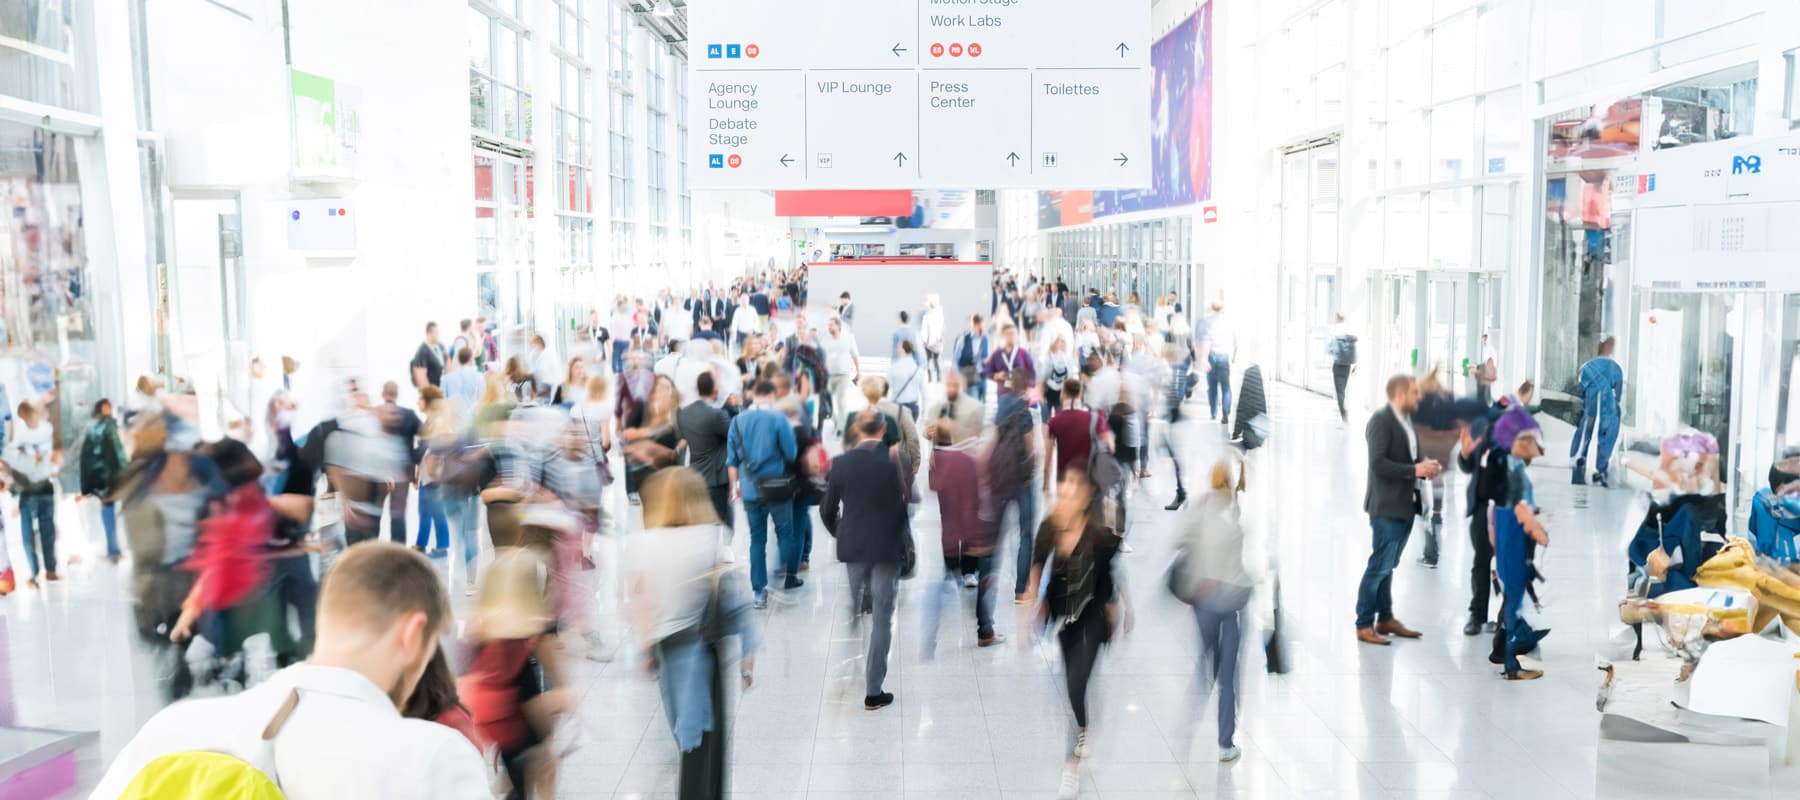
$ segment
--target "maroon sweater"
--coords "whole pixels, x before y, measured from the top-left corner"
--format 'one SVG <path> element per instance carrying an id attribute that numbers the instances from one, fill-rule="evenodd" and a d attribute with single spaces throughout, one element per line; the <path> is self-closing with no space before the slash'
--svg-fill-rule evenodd
<path id="1" fill-rule="evenodd" d="M 991 528 L 981 518 L 983 479 L 977 458 L 969 451 L 953 448 L 937 447 L 933 451 L 929 486 L 937 494 L 942 520 L 942 543 L 945 556 L 979 555 L 991 552 L 994 544 Z"/>

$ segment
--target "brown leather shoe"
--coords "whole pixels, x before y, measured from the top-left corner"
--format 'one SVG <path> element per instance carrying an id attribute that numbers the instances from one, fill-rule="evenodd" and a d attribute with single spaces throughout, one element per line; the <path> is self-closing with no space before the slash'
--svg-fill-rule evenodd
<path id="1" fill-rule="evenodd" d="M 1410 629 L 1395 618 L 1378 623 L 1374 630 L 1381 634 L 1403 638 L 1414 639 L 1421 638 L 1422 634 L 1415 630 Z"/>
<path id="2" fill-rule="evenodd" d="M 1391 640 L 1379 634 L 1375 628 L 1357 628 L 1356 638 L 1359 642 L 1377 645 L 1386 646 L 1391 644 Z"/>
<path id="3" fill-rule="evenodd" d="M 1544 675 L 1543 671 L 1530 669 L 1521 669 L 1510 672 L 1503 673 L 1503 678 L 1508 681 L 1527 681 L 1539 679 Z"/>

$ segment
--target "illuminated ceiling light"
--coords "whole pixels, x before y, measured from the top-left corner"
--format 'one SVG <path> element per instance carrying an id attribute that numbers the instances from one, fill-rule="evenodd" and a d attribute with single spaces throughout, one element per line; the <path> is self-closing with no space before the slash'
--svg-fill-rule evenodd
<path id="1" fill-rule="evenodd" d="M 661 17 L 673 17 L 675 13 L 675 9 L 671 0 L 658 0 L 653 9 L 653 15 Z"/>

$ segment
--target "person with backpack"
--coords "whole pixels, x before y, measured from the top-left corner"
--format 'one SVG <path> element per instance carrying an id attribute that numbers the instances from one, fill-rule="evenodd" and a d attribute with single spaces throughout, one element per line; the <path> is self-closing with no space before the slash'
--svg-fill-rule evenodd
<path id="1" fill-rule="evenodd" d="M 399 710 L 411 697 L 442 636 L 452 630 L 452 614 L 439 577 L 426 557 L 394 543 L 372 542 L 346 551 L 328 571 L 320 599 L 317 643 L 309 661 L 286 668 L 243 694 L 177 703 L 152 716 L 113 761 L 91 796 L 132 800 L 165 796 L 287 798 L 294 800 L 335 800 L 348 797 L 489 799 L 491 795 L 480 752 L 458 731 L 429 721 L 404 718 Z"/>
<path id="2" fill-rule="evenodd" d="M 80 462 L 80 484 L 83 498 L 90 498 L 100 503 L 100 513 L 108 560 L 115 564 L 122 558 L 117 539 L 116 501 L 113 496 L 118 479 L 126 464 L 126 455 L 112 403 L 104 398 L 95 403 L 89 425 L 84 434 Z"/>
<path id="3" fill-rule="evenodd" d="M 968 329 L 956 338 L 952 347 L 951 362 L 962 375 L 965 387 L 978 401 L 986 402 L 985 365 L 989 359 L 989 344 L 980 313 L 970 317 Z"/>
<path id="4" fill-rule="evenodd" d="M 1343 314 L 1339 312 L 1336 316 L 1331 338 L 1327 341 L 1327 354 L 1332 360 L 1332 368 L 1334 387 L 1337 405 L 1341 420 L 1347 422 L 1346 393 L 1349 378 L 1354 373 L 1357 363 L 1357 337 L 1350 332 Z"/>
<path id="5" fill-rule="evenodd" d="M 1027 593 L 1031 559 L 1030 550 L 1038 525 L 1035 466 L 1037 441 L 1036 422 L 1023 401 L 1001 404 L 996 414 L 995 430 L 986 461 L 991 501 L 991 517 L 988 521 L 997 531 L 1003 522 L 1008 506 L 1016 506 L 1018 536 L 1015 570 L 1015 604 L 1022 602 Z M 1011 377 L 1018 387 L 1027 386 L 1024 372 L 1016 370 Z M 1075 387 L 1078 392 L 1079 380 L 1071 380 L 1064 388 Z M 1045 480 L 1052 480 L 1054 473 L 1047 470 Z M 1010 396 L 1023 397 L 1018 391 Z"/>

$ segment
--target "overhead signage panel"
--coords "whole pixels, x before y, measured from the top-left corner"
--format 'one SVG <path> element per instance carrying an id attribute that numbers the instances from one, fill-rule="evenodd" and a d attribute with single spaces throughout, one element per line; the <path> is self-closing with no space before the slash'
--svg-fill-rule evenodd
<path id="1" fill-rule="evenodd" d="M 702 189 L 1007 188 L 1064 187 L 1139 188 L 1151 185 L 1150 0 L 905 0 L 895 3 L 852 3 L 841 0 L 694 0 L 690 4 L 690 117 L 698 128 L 689 138 L 692 185 Z"/>

